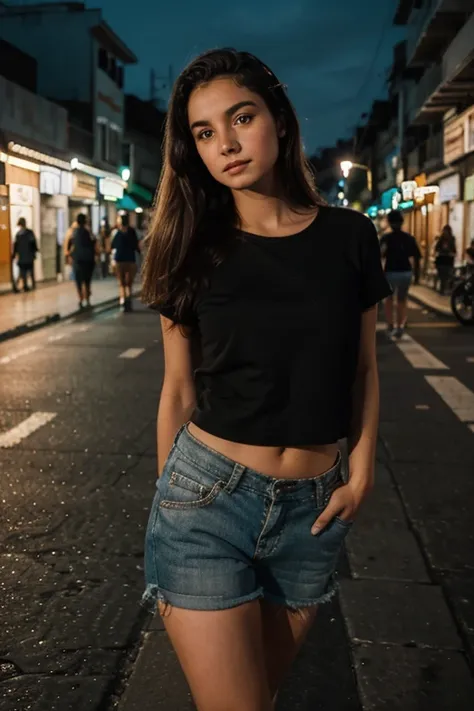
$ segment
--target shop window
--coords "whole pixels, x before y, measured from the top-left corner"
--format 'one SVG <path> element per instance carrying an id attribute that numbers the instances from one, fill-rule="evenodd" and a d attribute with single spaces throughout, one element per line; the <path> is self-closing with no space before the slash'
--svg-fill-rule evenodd
<path id="1" fill-rule="evenodd" d="M 99 50 L 98 60 L 99 68 L 107 72 L 108 70 L 108 64 L 109 62 L 108 53 L 105 49 L 101 47 Z"/>
<path id="2" fill-rule="evenodd" d="M 115 58 L 116 57 L 110 56 L 109 60 L 109 64 L 108 73 L 111 79 L 115 82 L 117 78 L 117 62 Z"/>
<path id="3" fill-rule="evenodd" d="M 110 163 L 116 165 L 120 162 L 121 150 L 121 135 L 119 131 L 112 129 L 110 129 L 109 137 L 110 141 L 110 150 L 109 157 Z"/>
<path id="4" fill-rule="evenodd" d="M 124 67 L 118 64 L 117 69 L 117 84 L 120 89 L 123 89 L 124 85 Z"/>
<path id="5" fill-rule="evenodd" d="M 107 126 L 104 122 L 98 125 L 99 137 L 99 149 L 100 159 L 106 162 L 108 157 L 107 144 Z"/>

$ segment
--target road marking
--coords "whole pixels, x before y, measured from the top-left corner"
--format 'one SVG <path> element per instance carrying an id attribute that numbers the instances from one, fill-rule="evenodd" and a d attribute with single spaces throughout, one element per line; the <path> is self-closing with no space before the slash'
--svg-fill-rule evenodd
<path id="1" fill-rule="evenodd" d="M 430 352 L 409 336 L 406 333 L 401 340 L 395 341 L 396 345 L 410 363 L 415 369 L 434 370 L 445 370 L 450 369 L 445 364 L 434 356 Z"/>
<path id="2" fill-rule="evenodd" d="M 0 434 L 0 448 L 7 448 L 12 447 L 19 443 L 24 439 L 56 417 L 57 413 L 45 412 L 35 412 L 26 419 L 6 432 Z"/>
<path id="3" fill-rule="evenodd" d="M 119 358 L 129 359 L 133 359 L 138 357 L 146 350 L 143 348 L 130 348 L 125 351 L 119 355 Z"/>
<path id="4" fill-rule="evenodd" d="M 465 386 L 456 378 L 449 376 L 425 376 L 426 380 L 434 389 L 462 422 L 474 422 L 474 393 Z"/>
<path id="5" fill-rule="evenodd" d="M 12 353 L 11 355 L 0 358 L 0 364 L 7 364 L 13 361 L 22 356 L 30 354 L 40 349 L 41 345 L 36 345 L 34 346 L 30 346 Z"/>
<path id="6" fill-rule="evenodd" d="M 430 409 L 430 407 L 429 405 L 421 404 L 417 404 L 419 405 L 415 405 L 415 409 L 425 411 Z"/>

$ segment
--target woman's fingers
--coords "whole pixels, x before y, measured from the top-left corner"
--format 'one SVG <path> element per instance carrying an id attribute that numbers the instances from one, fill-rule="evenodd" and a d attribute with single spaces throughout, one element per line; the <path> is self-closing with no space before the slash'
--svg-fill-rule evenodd
<path id="1" fill-rule="evenodd" d="M 311 528 L 311 534 L 316 535 L 331 523 L 334 517 L 341 516 L 341 518 L 345 518 L 346 510 L 348 514 L 348 519 L 352 515 L 353 503 L 351 492 L 344 486 L 336 490 L 332 495 L 326 507 L 318 517 Z"/>

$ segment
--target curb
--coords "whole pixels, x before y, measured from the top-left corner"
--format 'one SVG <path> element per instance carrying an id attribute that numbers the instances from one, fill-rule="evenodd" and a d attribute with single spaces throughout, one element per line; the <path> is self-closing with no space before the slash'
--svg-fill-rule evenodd
<path id="1" fill-rule="evenodd" d="M 0 343 L 16 338 L 16 337 L 30 333 L 52 324 L 62 322 L 75 317 L 89 313 L 99 313 L 104 312 L 119 305 L 119 298 L 118 296 L 93 305 L 90 309 L 86 311 L 76 310 L 63 315 L 56 313 L 42 316 L 13 328 L 0 333 Z M 135 297 L 140 297 L 140 292 L 132 294 Z"/>
<path id="2" fill-rule="evenodd" d="M 54 313 L 44 316 L 43 316 L 0 333 L 0 343 L 34 331 L 56 322 L 58 322 L 62 319 L 59 313 Z"/>
<path id="3" fill-rule="evenodd" d="M 428 303 L 421 298 L 409 292 L 409 299 L 415 303 L 433 312 L 439 316 L 446 318 L 446 317 L 450 318 L 454 320 L 454 317 L 450 309 L 447 307 L 436 306 L 435 304 Z"/>

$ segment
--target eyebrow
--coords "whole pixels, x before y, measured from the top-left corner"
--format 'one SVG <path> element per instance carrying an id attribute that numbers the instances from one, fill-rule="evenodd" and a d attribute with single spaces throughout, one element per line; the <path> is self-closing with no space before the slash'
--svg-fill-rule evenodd
<path id="1" fill-rule="evenodd" d="M 226 116 L 230 117 L 238 110 L 244 107 L 248 106 L 252 106 L 257 108 L 257 104 L 250 100 L 246 100 L 237 103 L 230 107 L 225 111 Z M 191 130 L 197 127 L 203 127 L 208 126 L 211 122 L 208 120 L 199 120 L 192 123 Z"/>

